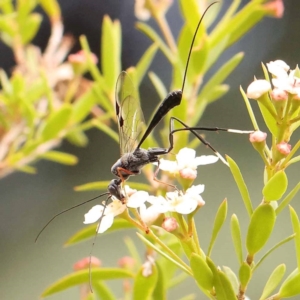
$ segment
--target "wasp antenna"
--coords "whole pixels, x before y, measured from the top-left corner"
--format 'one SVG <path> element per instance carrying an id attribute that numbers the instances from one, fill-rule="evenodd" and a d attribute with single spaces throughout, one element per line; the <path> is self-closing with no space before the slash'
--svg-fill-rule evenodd
<path id="1" fill-rule="evenodd" d="M 111 197 L 111 194 L 105 201 L 104 207 L 96 229 L 96 233 L 95 233 L 92 246 L 90 251 L 89 258 L 89 284 L 91 293 L 93 293 L 92 282 L 91 264 L 91 262 L 92 254 L 95 243 L 99 228 L 100 228 L 101 222 L 105 212 L 105 210 L 107 206 L 108 201 Z"/>
<path id="2" fill-rule="evenodd" d="M 217 1 L 212 3 L 205 9 L 205 10 L 202 16 L 199 21 L 194 34 L 189 51 L 184 74 L 182 88 L 181 90 L 183 94 L 186 79 L 188 68 L 190 60 L 192 50 L 196 37 L 198 31 L 204 17 L 207 12 L 210 8 L 212 6 L 217 3 L 219 2 Z"/>
<path id="3" fill-rule="evenodd" d="M 65 213 L 73 209 L 83 205 L 99 198 L 105 195 L 109 195 L 111 193 L 107 192 L 105 193 L 104 193 L 95 197 L 84 202 L 76 205 L 67 209 L 64 210 L 57 214 L 48 221 L 45 225 L 40 231 L 37 236 L 35 240 L 36 243 L 39 237 L 42 233 L 48 226 L 52 221 L 60 215 Z"/>

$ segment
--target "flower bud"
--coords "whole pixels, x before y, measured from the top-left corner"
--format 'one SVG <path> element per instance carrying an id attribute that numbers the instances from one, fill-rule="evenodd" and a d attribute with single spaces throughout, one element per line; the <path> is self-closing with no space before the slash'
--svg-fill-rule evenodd
<path id="1" fill-rule="evenodd" d="M 289 144 L 285 142 L 280 142 L 280 143 L 276 145 L 277 150 L 283 155 L 286 156 L 290 153 L 292 146 Z"/>
<path id="2" fill-rule="evenodd" d="M 179 227 L 179 224 L 178 224 L 176 219 L 172 217 L 167 217 L 163 220 L 162 227 L 162 228 L 166 230 L 167 232 L 171 232 L 175 230 Z"/>
<path id="3" fill-rule="evenodd" d="M 274 88 L 271 92 L 270 94 L 273 101 L 284 101 L 288 100 L 288 96 L 287 92 L 283 90 L 278 88 Z"/>
<path id="4" fill-rule="evenodd" d="M 118 261 L 118 265 L 122 268 L 127 269 L 131 269 L 135 266 L 136 262 L 135 259 L 129 256 L 125 256 L 121 258 Z"/>
<path id="5" fill-rule="evenodd" d="M 257 99 L 264 95 L 265 94 L 270 90 L 271 90 L 271 84 L 266 80 L 255 80 L 248 86 L 247 91 L 247 96 L 252 99 Z"/>
<path id="6" fill-rule="evenodd" d="M 74 272 L 75 271 L 76 271 L 89 268 L 90 264 L 92 268 L 93 267 L 100 267 L 102 263 L 101 262 L 97 257 L 91 256 L 93 257 L 86 257 L 80 260 L 73 265 Z"/>
<path id="7" fill-rule="evenodd" d="M 267 3 L 263 6 L 265 10 L 269 15 L 274 17 L 277 18 L 282 18 L 284 13 L 284 5 L 282 0 L 275 0 Z"/>
<path id="8" fill-rule="evenodd" d="M 70 54 L 68 57 L 68 62 L 72 64 L 75 74 L 82 74 L 87 71 L 86 70 L 88 66 L 88 55 L 90 55 L 90 58 L 93 64 L 97 64 L 98 60 L 97 56 L 93 53 L 88 54 L 83 50 L 81 50 L 74 54 Z"/>
<path id="9" fill-rule="evenodd" d="M 266 143 L 267 133 L 263 132 L 258 130 L 250 134 L 249 139 L 253 146 L 258 152 L 262 153 L 264 149 Z"/>

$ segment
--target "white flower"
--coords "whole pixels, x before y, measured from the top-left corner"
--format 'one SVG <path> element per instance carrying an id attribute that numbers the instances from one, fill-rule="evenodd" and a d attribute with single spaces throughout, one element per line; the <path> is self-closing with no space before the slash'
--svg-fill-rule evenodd
<path id="1" fill-rule="evenodd" d="M 129 190 L 127 187 L 127 191 L 133 193 L 127 199 L 126 205 L 119 200 L 112 196 L 112 202 L 104 209 L 104 205 L 97 205 L 91 208 L 88 213 L 85 214 L 84 224 L 89 224 L 93 223 L 97 221 L 102 217 L 99 223 L 98 233 L 102 233 L 112 226 L 115 217 L 121 214 L 125 211 L 126 207 L 137 208 L 144 204 L 144 202 L 148 200 L 149 194 L 144 191 L 140 191 L 134 192 L 134 190 Z"/>
<path id="2" fill-rule="evenodd" d="M 150 225 L 155 222 L 158 217 L 159 217 L 160 213 L 155 206 L 151 205 L 153 206 L 146 207 L 145 203 L 144 205 L 143 203 L 139 208 L 139 210 L 140 216 L 144 223 L 145 223 L 148 225 Z"/>
<path id="3" fill-rule="evenodd" d="M 259 98 L 264 94 L 271 90 L 271 84 L 266 80 L 255 80 L 248 86 L 247 90 L 247 94 L 248 98 L 254 99 L 258 99 Z"/>
<path id="4" fill-rule="evenodd" d="M 288 92 L 292 94 L 299 94 L 300 92 L 300 79 L 293 74 L 295 74 L 295 70 L 291 70 L 288 76 L 289 77 L 283 77 L 273 78 L 272 81 L 273 85 L 277 88 Z"/>
<path id="5" fill-rule="evenodd" d="M 280 60 L 275 60 L 277 61 L 271 61 L 271 62 L 266 64 L 269 72 L 273 75 L 278 78 L 284 78 L 288 77 L 287 71 L 288 72 L 290 68 L 284 61 Z"/>
<path id="6" fill-rule="evenodd" d="M 199 206 L 203 206 L 205 203 L 202 198 L 199 194 L 203 192 L 204 190 L 204 185 L 196 185 L 198 186 L 193 186 L 187 190 L 185 194 L 181 194 L 183 193 L 177 191 L 171 192 L 166 193 L 166 199 L 169 207 L 169 211 L 173 212 L 177 212 L 181 214 L 188 214 L 192 212 Z"/>
<path id="7" fill-rule="evenodd" d="M 160 159 L 159 166 L 160 169 L 168 172 L 174 174 L 178 173 L 184 178 L 194 179 L 197 175 L 197 166 L 201 165 L 205 165 L 214 163 L 220 159 L 216 156 L 212 155 L 196 157 L 196 150 L 188 148 L 182 148 L 176 156 L 176 161 L 171 161 L 163 159 Z"/>

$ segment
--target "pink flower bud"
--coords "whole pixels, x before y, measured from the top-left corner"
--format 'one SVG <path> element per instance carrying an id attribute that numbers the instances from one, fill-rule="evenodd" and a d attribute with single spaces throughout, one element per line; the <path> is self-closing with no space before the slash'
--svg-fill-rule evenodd
<path id="1" fill-rule="evenodd" d="M 181 177 L 185 179 L 194 180 L 197 176 L 197 170 L 190 168 L 184 168 L 180 170 L 179 169 L 179 173 Z"/>
<path id="2" fill-rule="evenodd" d="M 135 266 L 136 262 L 132 257 L 128 256 L 125 256 L 123 257 L 118 260 L 118 264 L 121 268 L 130 269 Z"/>
<path id="3" fill-rule="evenodd" d="M 260 98 L 261 96 L 271 90 L 271 84 L 266 80 L 255 80 L 248 86 L 247 91 L 247 95 L 249 98 L 256 99 Z"/>
<path id="4" fill-rule="evenodd" d="M 258 130 L 259 131 L 256 131 L 250 134 L 250 135 L 249 139 L 251 143 L 260 143 L 265 141 L 267 137 L 267 133 L 263 132 Z"/>
<path id="5" fill-rule="evenodd" d="M 74 54 L 70 54 L 68 57 L 68 61 L 73 64 L 85 64 L 87 60 L 86 58 L 87 58 L 84 50 L 80 50 L 80 51 Z M 90 53 L 90 55 L 91 59 L 94 64 L 97 64 L 98 60 L 97 56 L 93 53 Z"/>
<path id="6" fill-rule="evenodd" d="M 284 5 L 282 0 L 274 0 L 269 2 L 264 5 L 264 9 L 268 12 L 268 14 L 276 18 L 282 18 L 284 13 Z"/>
<path id="7" fill-rule="evenodd" d="M 288 99 L 288 95 L 286 91 L 283 90 L 278 88 L 274 88 L 271 93 L 271 98 L 275 101 L 286 101 Z"/>
<path id="8" fill-rule="evenodd" d="M 177 229 L 179 226 L 176 219 L 172 217 L 166 217 L 163 222 L 162 224 L 162 228 L 169 232 L 171 232 Z"/>
<path id="9" fill-rule="evenodd" d="M 285 142 L 282 142 L 278 144 L 277 143 L 276 147 L 279 152 L 284 155 L 288 155 L 290 152 L 292 147 L 291 146 L 291 145 Z"/>
<path id="10" fill-rule="evenodd" d="M 90 258 L 91 257 L 86 257 L 80 260 L 73 265 L 73 269 L 76 271 L 89 268 L 90 263 L 91 265 L 91 267 L 100 267 L 102 263 L 101 262 L 99 259 L 93 256 Z"/>

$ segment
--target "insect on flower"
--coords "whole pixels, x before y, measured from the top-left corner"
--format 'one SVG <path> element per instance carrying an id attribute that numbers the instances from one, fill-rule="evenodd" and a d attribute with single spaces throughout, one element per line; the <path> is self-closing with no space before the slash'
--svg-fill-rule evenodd
<path id="1" fill-rule="evenodd" d="M 157 168 L 154 174 L 154 180 L 159 181 L 156 177 L 159 169 L 159 156 L 169 154 L 174 147 L 173 134 L 180 131 L 189 131 L 208 147 L 226 164 L 225 160 L 207 141 L 196 132 L 200 130 L 207 131 L 221 131 L 246 134 L 254 132 L 215 127 L 190 127 L 174 116 L 170 118 L 169 127 L 169 148 L 158 147 L 146 149 L 141 148 L 142 144 L 153 130 L 172 108 L 181 104 L 191 53 L 198 30 L 205 15 L 208 10 L 215 2 L 207 7 L 197 25 L 191 44 L 187 58 L 186 65 L 184 72 L 181 90 L 176 90 L 169 93 L 161 103 L 157 109 L 145 132 L 143 134 L 144 124 L 144 120 L 142 111 L 137 97 L 134 96 L 134 88 L 131 80 L 126 72 L 122 72 L 118 78 L 116 88 L 116 101 L 115 106 L 118 123 L 121 156 L 111 168 L 112 173 L 117 177 L 110 182 L 107 192 L 63 211 L 53 217 L 42 229 L 39 233 L 36 239 L 37 240 L 46 227 L 58 216 L 72 209 L 92 201 L 103 196 L 107 196 L 98 225 L 98 229 L 100 228 L 101 220 L 105 215 L 105 211 L 109 199 L 120 200 L 122 204 L 126 203 L 126 194 L 122 188 L 123 184 L 130 176 L 134 176 L 140 174 L 143 167 L 150 163 L 157 163 Z M 177 121 L 183 128 L 174 129 L 174 122 Z M 165 183 L 166 185 L 175 186 Z M 147 226 L 144 230 L 147 231 Z"/>

